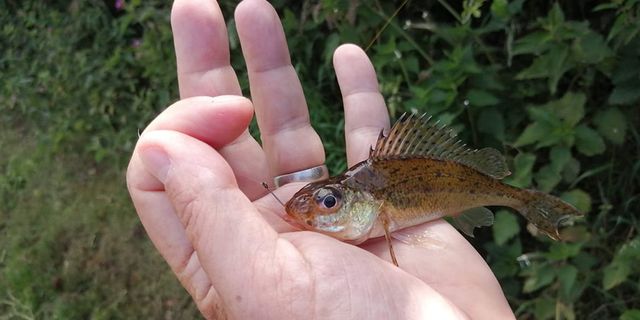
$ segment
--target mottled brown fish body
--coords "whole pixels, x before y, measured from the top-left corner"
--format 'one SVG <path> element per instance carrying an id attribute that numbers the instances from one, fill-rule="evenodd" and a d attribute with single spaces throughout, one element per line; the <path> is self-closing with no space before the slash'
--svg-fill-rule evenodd
<path id="1" fill-rule="evenodd" d="M 445 127 L 430 123 L 425 116 L 416 117 L 410 115 L 402 117 L 391 129 L 387 137 L 381 134 L 368 159 L 354 166 L 341 175 L 304 186 L 286 205 L 286 210 L 292 221 L 303 228 L 325 233 L 339 239 L 357 244 L 369 238 L 385 235 L 388 239 L 390 232 L 447 216 L 454 216 L 453 222 L 466 234 L 472 235 L 474 227 L 487 226 L 493 224 L 493 214 L 482 206 L 506 206 L 515 209 L 542 232 L 555 239 L 560 239 L 559 228 L 568 220 L 582 214 L 574 208 L 558 198 L 537 191 L 517 189 L 499 181 L 510 173 L 503 156 L 496 149 L 484 148 L 479 150 L 469 149 L 457 140 L 455 133 Z"/>
<path id="2" fill-rule="evenodd" d="M 423 158 L 399 159 L 381 160 L 371 164 L 372 170 L 381 175 L 386 182 L 384 188 L 374 188 L 370 190 L 376 198 L 384 201 L 382 211 L 387 213 L 394 224 L 392 231 L 432 220 L 440 217 L 453 215 L 468 209 L 483 206 L 508 206 L 514 208 L 520 207 L 527 194 L 523 194 L 520 190 L 504 184 L 499 181 L 468 167 L 455 162 Z"/>

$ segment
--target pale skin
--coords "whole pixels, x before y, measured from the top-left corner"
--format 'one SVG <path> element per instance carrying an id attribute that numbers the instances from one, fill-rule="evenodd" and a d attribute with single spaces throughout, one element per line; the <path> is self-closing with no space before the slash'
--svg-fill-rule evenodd
<path id="1" fill-rule="evenodd" d="M 225 21 L 217 4 L 208 0 L 176 0 L 171 19 L 174 37 L 181 100 L 169 107 L 149 124 L 136 145 L 127 173 L 128 188 L 139 216 L 150 238 L 206 318 L 257 319 L 419 319 L 514 319 L 513 314 L 495 277 L 485 262 L 467 241 L 446 222 L 436 221 L 413 228 L 411 232 L 430 235 L 445 245 L 409 245 L 394 239 L 395 252 L 401 267 L 392 265 L 384 238 L 374 239 L 356 247 L 317 233 L 296 230 L 281 219 L 284 210 L 261 186 L 261 181 L 271 181 L 274 176 L 323 164 L 325 160 L 322 142 L 310 124 L 307 107 L 299 80 L 292 66 L 281 25 L 273 8 L 264 0 L 245 0 L 236 7 L 235 20 L 248 70 L 252 100 L 243 97 L 234 71 L 230 65 Z M 365 53 L 356 45 L 343 45 L 336 50 L 333 63 L 344 100 L 346 152 L 349 166 L 365 159 L 381 128 L 389 128 L 389 119 L 383 98 L 379 92 L 375 71 Z M 259 145 L 246 130 L 255 111 L 264 145 Z M 305 183 L 292 183 L 276 190 L 277 196 L 286 200 Z"/>

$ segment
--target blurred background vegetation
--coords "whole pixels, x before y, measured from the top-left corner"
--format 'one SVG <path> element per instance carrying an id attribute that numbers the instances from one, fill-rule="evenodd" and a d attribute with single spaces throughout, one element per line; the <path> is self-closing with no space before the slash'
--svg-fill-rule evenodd
<path id="1" fill-rule="evenodd" d="M 638 0 L 586 1 L 466 0 L 403 1 L 349 0 L 274 0 L 289 42 L 293 62 L 302 80 L 315 127 L 325 142 L 329 165 L 334 174 L 345 168 L 341 100 L 331 63 L 332 51 L 341 43 L 352 42 L 366 48 L 376 68 L 382 90 L 393 118 L 405 111 L 428 112 L 457 130 L 465 141 L 476 147 L 492 146 L 504 151 L 514 174 L 506 180 L 509 184 L 543 190 L 561 196 L 588 214 L 581 223 L 564 231 L 571 242 L 553 242 L 527 228 L 522 218 L 498 208 L 495 226 L 482 230 L 471 240 L 492 267 L 519 319 L 640 319 L 640 237 L 638 233 L 640 202 L 640 5 Z M 168 1 L 34 1 L 4 0 L 0 4 L 0 319 L 60 318 L 64 319 L 193 318 L 199 313 L 148 240 L 131 205 L 124 185 L 124 170 L 139 131 L 164 108 L 178 99 Z M 228 22 L 233 61 L 246 95 L 250 94 L 233 20 L 234 0 L 220 2 Z"/>

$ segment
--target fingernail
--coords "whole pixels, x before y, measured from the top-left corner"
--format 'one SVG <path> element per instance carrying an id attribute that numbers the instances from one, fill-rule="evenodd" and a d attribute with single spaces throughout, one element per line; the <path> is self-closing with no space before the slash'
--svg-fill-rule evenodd
<path id="1" fill-rule="evenodd" d="M 162 148 L 156 147 L 151 147 L 140 150 L 140 156 L 143 163 L 148 171 L 155 177 L 163 183 L 165 183 L 170 166 L 170 160 L 166 152 Z"/>

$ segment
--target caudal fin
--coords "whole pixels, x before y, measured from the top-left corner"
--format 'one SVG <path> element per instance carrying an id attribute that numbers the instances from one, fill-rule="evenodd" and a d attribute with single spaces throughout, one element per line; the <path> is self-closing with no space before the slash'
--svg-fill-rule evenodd
<path id="1" fill-rule="evenodd" d="M 550 237 L 555 240 L 561 240 L 559 229 L 573 222 L 573 218 L 584 215 L 582 213 L 569 204 L 558 198 L 541 192 L 530 190 L 525 190 L 528 194 L 523 206 L 517 209 L 528 221 L 534 225 L 541 231 Z"/>

